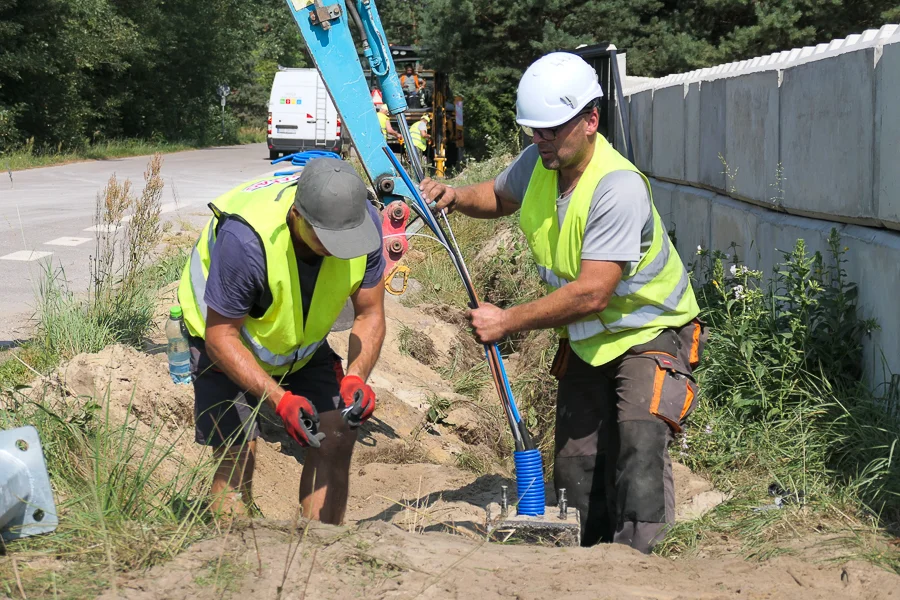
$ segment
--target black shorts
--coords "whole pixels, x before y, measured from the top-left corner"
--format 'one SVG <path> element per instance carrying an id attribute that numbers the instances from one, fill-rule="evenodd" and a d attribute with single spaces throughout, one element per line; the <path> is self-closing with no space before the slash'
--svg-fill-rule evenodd
<path id="1" fill-rule="evenodd" d="M 242 390 L 226 375 L 214 367 L 205 351 L 202 339 L 191 338 L 191 369 L 195 398 L 195 441 L 201 444 L 216 447 L 240 445 L 246 441 L 256 439 L 260 433 L 260 420 L 259 399 Z M 287 391 L 308 398 L 320 414 L 338 409 L 340 402 L 338 379 L 344 376 L 341 359 L 326 342 L 313 355 L 310 361 L 299 370 L 285 377 L 275 376 L 275 380 Z"/>

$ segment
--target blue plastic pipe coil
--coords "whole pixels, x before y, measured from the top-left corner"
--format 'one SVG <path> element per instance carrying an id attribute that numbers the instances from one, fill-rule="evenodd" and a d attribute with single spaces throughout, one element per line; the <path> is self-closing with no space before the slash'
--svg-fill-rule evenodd
<path id="1" fill-rule="evenodd" d="M 514 458 L 516 469 L 517 499 L 517 515 L 537 516 L 545 514 L 545 491 L 543 477 L 543 469 L 541 455 L 538 449 L 519 451 L 514 452 Z"/>
<path id="2" fill-rule="evenodd" d="M 339 155 L 333 152 L 320 150 L 310 150 L 284 156 L 273 161 L 269 164 L 275 164 L 290 161 L 292 166 L 299 167 L 305 166 L 309 161 L 315 158 L 331 158 L 340 159 Z M 280 171 L 273 174 L 276 176 L 288 175 L 298 172 L 296 169 L 289 171 Z"/>

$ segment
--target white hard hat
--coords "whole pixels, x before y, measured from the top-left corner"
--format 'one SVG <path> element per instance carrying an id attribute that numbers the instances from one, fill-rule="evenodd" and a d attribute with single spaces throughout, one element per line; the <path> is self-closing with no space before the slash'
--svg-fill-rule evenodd
<path id="1" fill-rule="evenodd" d="M 584 59 L 574 54 L 563 52 L 553 52 L 542 57 L 530 65 L 523 75 L 518 86 L 516 107 L 517 111 L 516 122 L 523 126 L 537 128 L 555 127 L 568 121 L 576 115 L 592 100 L 602 97 L 603 93 L 595 71 Z"/>
<path id="2" fill-rule="evenodd" d="M 378 111 L 381 112 L 386 113 L 388 112 L 388 108 L 386 104 L 379 104 L 377 108 Z"/>

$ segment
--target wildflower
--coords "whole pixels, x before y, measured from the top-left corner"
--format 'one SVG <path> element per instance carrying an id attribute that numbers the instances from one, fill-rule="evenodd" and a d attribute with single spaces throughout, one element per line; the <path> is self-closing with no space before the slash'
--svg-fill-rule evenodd
<path id="1" fill-rule="evenodd" d="M 746 294 L 744 292 L 744 286 L 740 285 L 736 285 L 733 289 L 735 297 L 735 299 L 739 300 L 743 298 Z"/>
<path id="2" fill-rule="evenodd" d="M 705 426 L 704 433 L 707 435 L 713 434 L 711 433 L 713 432 L 712 428 L 710 424 L 708 424 Z"/>
<path id="3" fill-rule="evenodd" d="M 699 245 L 698 245 L 697 249 L 697 253 L 699 256 L 702 252 L 702 247 Z"/>
<path id="4" fill-rule="evenodd" d="M 713 285 L 717 288 L 719 287 L 719 282 L 718 284 L 717 280 L 713 279 L 712 281 Z"/>
<path id="5" fill-rule="evenodd" d="M 745 275 L 750 272 L 750 269 L 744 265 L 733 264 L 730 268 L 730 272 L 732 276 Z"/>

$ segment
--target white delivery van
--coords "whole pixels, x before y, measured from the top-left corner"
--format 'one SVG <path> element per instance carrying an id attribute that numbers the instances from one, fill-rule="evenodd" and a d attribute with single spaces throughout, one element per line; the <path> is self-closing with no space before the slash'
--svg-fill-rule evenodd
<path id="1" fill-rule="evenodd" d="M 282 68 L 275 75 L 269 99 L 267 137 L 270 159 L 273 160 L 284 154 L 316 149 L 331 151 L 340 154 L 342 149 L 341 122 L 334 104 L 316 68 Z"/>

